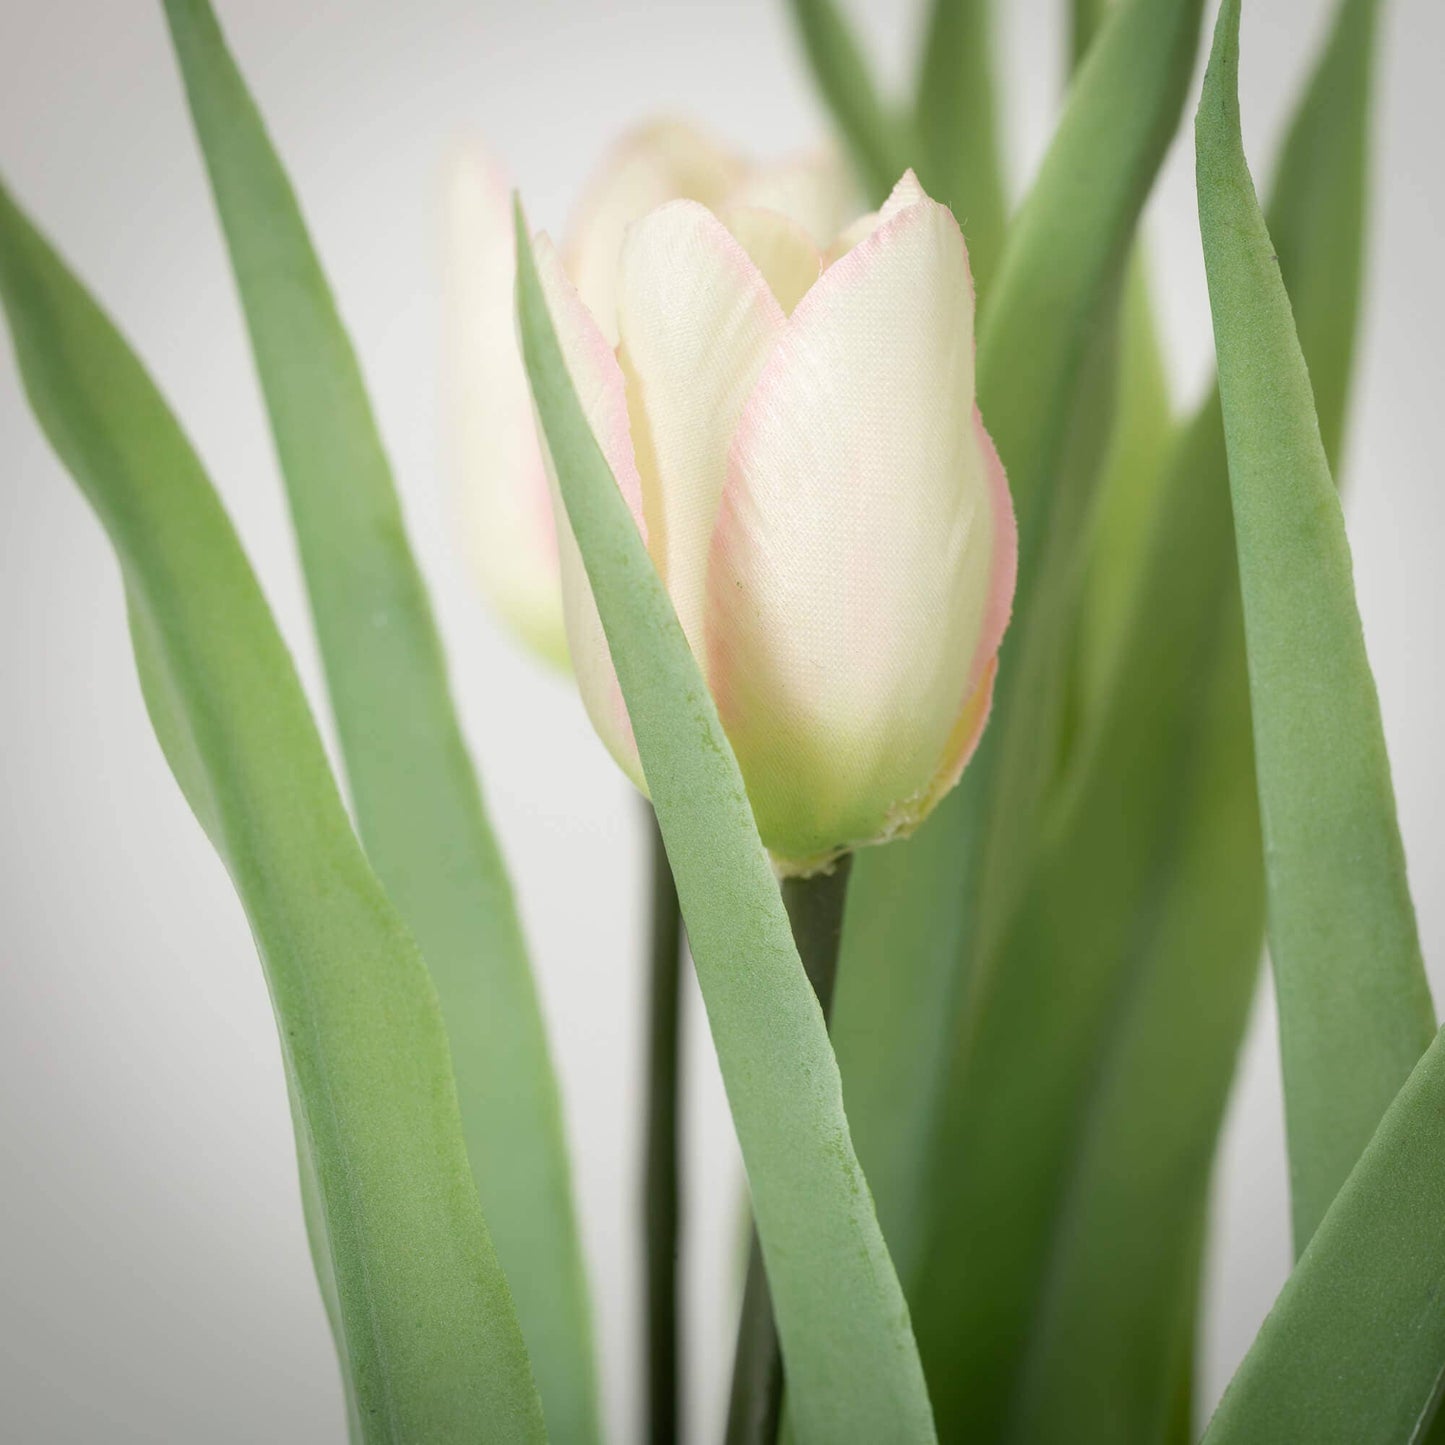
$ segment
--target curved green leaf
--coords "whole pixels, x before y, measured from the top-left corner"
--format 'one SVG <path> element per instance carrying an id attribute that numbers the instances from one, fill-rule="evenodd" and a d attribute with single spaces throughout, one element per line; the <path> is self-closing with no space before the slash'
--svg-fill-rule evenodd
<path id="1" fill-rule="evenodd" d="M 361 836 L 376 871 L 420 944 L 435 981 L 447 1025 L 467 1147 L 482 1204 L 510 1282 L 553 1434 L 580 1443 L 600 1437 L 584 1268 L 573 1213 L 559 1094 L 512 891 L 452 704 L 442 649 L 356 359 L 289 182 L 206 0 L 167 0 L 165 9 L 230 250 L 285 479 Z"/>
<path id="2" fill-rule="evenodd" d="M 816 82 L 839 127 L 858 176 L 873 205 L 881 205 L 904 172 L 915 162 L 916 143 L 907 117 L 895 111 L 878 93 L 862 50 L 833 0 L 788 0 Z"/>
<path id="3" fill-rule="evenodd" d="M 802 1445 L 933 1440 L 927 1394 L 903 1296 L 851 1141 L 837 1068 L 821 1009 L 799 959 L 767 854 L 761 844 L 740 772 L 705 684 L 630 512 L 586 421 L 561 354 L 518 210 L 518 305 L 523 348 L 533 394 L 615 664 L 679 894 L 691 949 L 748 1175 L 785 1364 L 789 1418 Z"/>
<path id="4" fill-rule="evenodd" d="M 919 177 L 930 194 L 951 206 L 965 234 L 973 277 L 980 292 L 989 289 L 1004 242 L 1008 208 L 999 142 L 994 87 L 993 0 L 933 0 L 920 67 L 915 119 Z"/>
<path id="5" fill-rule="evenodd" d="M 1268 934 L 1278 996 L 1296 1247 L 1303 1247 L 1435 1030 L 1405 871 L 1378 703 L 1356 608 L 1348 543 L 1278 258 L 1256 200 L 1240 137 L 1237 86 L 1239 2 L 1225 0 L 1196 123 L 1199 211 L 1214 324 L 1242 594 L 1268 886 Z"/>
<path id="6" fill-rule="evenodd" d="M 102 522 L 120 560 L 146 703 L 174 773 L 229 871 L 256 937 L 275 1009 L 294 1110 L 310 1227 L 361 1439 L 382 1442 L 541 1441 L 541 1410 L 508 1288 L 488 1236 L 468 1169 L 440 1012 L 420 953 L 359 850 L 293 666 L 237 539 L 196 457 L 157 391 L 118 333 L 0 189 L 0 287 L 27 393 L 40 423 Z"/>
<path id="7" fill-rule="evenodd" d="M 1438 1405 L 1445 1364 L 1445 1232 L 1440 1229 L 1440 1201 L 1445 1195 L 1445 1034 L 1439 1034 L 1412 1071 L 1310 1241 L 1223 1398 L 1205 1436 L 1205 1445 L 1273 1445 L 1304 1440 L 1311 1445 L 1405 1445 L 1422 1438 Z"/>

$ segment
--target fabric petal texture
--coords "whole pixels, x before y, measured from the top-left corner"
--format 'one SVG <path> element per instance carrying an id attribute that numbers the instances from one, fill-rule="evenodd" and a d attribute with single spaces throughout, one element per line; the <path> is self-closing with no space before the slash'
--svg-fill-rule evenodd
<path id="1" fill-rule="evenodd" d="M 447 339 L 447 411 L 451 464 L 459 496 L 468 555 L 492 607 L 529 648 L 565 668 L 568 656 L 559 585 L 559 565 L 551 502 L 513 317 L 515 250 L 509 189 L 504 175 L 482 148 L 471 144 L 455 154 L 448 179 L 446 293 Z"/>
<path id="2" fill-rule="evenodd" d="M 619 350 L 642 481 L 650 551 L 669 590 L 688 640 L 701 659 L 708 558 L 732 437 L 745 402 L 785 322 L 782 308 L 746 251 L 711 212 L 694 201 L 676 201 L 658 209 L 631 228 L 620 262 L 618 288 Z"/>
<path id="3" fill-rule="evenodd" d="M 901 183 L 870 233 L 827 270 L 789 318 L 743 412 L 732 445 L 710 559 L 706 635 L 708 677 L 744 774 L 762 835 L 784 871 L 809 872 L 845 849 L 910 831 L 962 767 L 986 715 L 992 661 L 1011 601 L 1015 548 L 1012 511 L 997 460 L 974 410 L 973 290 L 963 238 L 949 210 L 925 197 L 910 173 Z"/>

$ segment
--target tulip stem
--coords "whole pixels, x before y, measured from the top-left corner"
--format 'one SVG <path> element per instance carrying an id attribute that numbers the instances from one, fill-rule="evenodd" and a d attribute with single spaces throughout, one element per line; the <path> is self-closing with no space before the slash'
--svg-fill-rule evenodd
<path id="1" fill-rule="evenodd" d="M 651 861 L 651 894 L 648 1081 L 645 1126 L 645 1269 L 648 1438 L 652 1445 L 674 1445 L 679 1438 L 679 1360 L 681 1354 L 678 1269 L 680 1221 L 679 1132 L 681 988 L 683 965 L 682 928 L 678 894 L 655 815 L 647 806 Z"/>
<path id="2" fill-rule="evenodd" d="M 725 1445 L 776 1445 L 781 1422 L 784 1378 L 779 1342 L 756 1228 L 752 1234 L 729 1404 Z M 784 879 L 782 893 L 800 958 L 826 1019 L 830 1023 L 848 880 L 853 856 L 845 853 L 831 872 L 804 879 Z"/>

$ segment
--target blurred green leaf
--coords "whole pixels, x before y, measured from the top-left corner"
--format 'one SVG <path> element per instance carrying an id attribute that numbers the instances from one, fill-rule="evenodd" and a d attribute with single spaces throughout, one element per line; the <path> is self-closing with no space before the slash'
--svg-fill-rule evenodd
<path id="1" fill-rule="evenodd" d="M 1226 1096 L 1263 929 L 1263 876 L 1240 605 L 1218 392 L 1201 407 L 1168 471 L 1150 547 L 1153 578 L 1133 601 L 1132 641 L 1122 649 L 1114 686 L 1136 695 L 1122 707 L 1155 707 L 1206 669 L 1205 724 L 1180 750 L 1178 775 L 1158 781 L 1156 807 L 1165 817 L 1178 810 L 1181 845 L 1159 874 L 1135 881 L 1135 896 L 1097 896 L 1072 926 L 1081 937 L 1094 928 L 1094 915 L 1112 912 L 1150 920 L 1121 955 L 1118 1017 L 1133 1022 L 1108 1036 L 1094 1074 L 1109 1085 L 1092 1088 L 1053 1235 L 1047 1291 L 1040 1293 L 1027 1398 L 1039 1402 L 1033 1439 L 1122 1439 L 1117 1422 L 1135 1414 L 1143 1440 L 1155 1439 L 1145 1409 L 1174 1319 L 1187 1316 L 1196 1292 L 1192 1280 L 1182 1286 L 1177 1307 L 1155 1287 L 1169 1253 L 1187 1257 L 1177 1221 L 1205 1208 L 1211 1147 Z M 1280 249 L 1281 265 L 1312 376 L 1347 377 L 1355 332 L 1331 319 L 1358 315 L 1375 4 L 1344 0 L 1292 121 L 1270 209 L 1271 229 L 1298 241 Z M 1219 615 L 1218 660 L 1212 663 L 1151 641 L 1189 635 L 1189 618 Z M 1086 765 L 1125 791 L 1136 774 L 1135 759 L 1105 748 Z M 1342 384 L 1329 390 L 1320 414 L 1324 434 L 1339 437 L 1347 397 Z M 1100 846 L 1084 826 L 1065 847 L 1086 850 Z M 1033 906 L 1056 912 L 1059 899 L 1038 897 Z"/>
<path id="2" fill-rule="evenodd" d="M 1072 71 L 1077 71 L 1104 22 L 1113 0 L 1070 0 L 1068 30 L 1070 67 Z"/>
<path id="3" fill-rule="evenodd" d="M 1355 603 L 1348 544 L 1279 261 L 1257 204 L 1240 137 L 1237 89 L 1239 4 L 1225 0 L 1196 122 L 1199 211 L 1214 323 L 1242 592 L 1268 888 L 1268 930 L 1278 998 L 1296 1247 L 1302 1249 L 1433 1034 L 1434 1020 L 1410 898 L 1378 703 Z"/>
<path id="4" fill-rule="evenodd" d="M 1003 246 L 1008 210 L 996 116 L 992 0 L 933 0 L 919 72 L 915 122 L 918 174 L 928 192 L 951 207 L 965 234 L 974 282 L 981 292 L 988 290 Z"/>
<path id="5" fill-rule="evenodd" d="M 275 1009 L 291 1095 L 317 1271 L 336 1327 L 354 1426 L 364 1440 L 395 1442 L 541 1441 L 541 1410 L 508 1288 L 488 1236 L 467 1164 L 441 1016 L 422 958 L 357 845 L 288 654 L 220 502 L 172 415 L 126 344 L 4 192 L 0 189 L 0 287 L 24 382 L 38 420 L 110 535 L 122 569 L 145 700 L 173 771 L 232 876 L 256 938 Z"/>
<path id="6" fill-rule="evenodd" d="M 167 0 L 165 8 L 230 251 L 287 487 L 361 836 L 376 870 L 422 948 L 442 1000 L 472 1172 L 514 1295 L 553 1434 L 581 1443 L 600 1436 L 584 1267 L 574 1221 L 559 1096 L 512 891 L 452 705 L 442 649 L 356 359 L 289 182 L 206 0 Z"/>
<path id="7" fill-rule="evenodd" d="M 846 19 L 832 0 L 788 0 L 815 81 L 838 126 L 870 204 L 880 206 L 905 171 L 915 163 L 918 146 L 908 117 L 890 106 L 876 89 L 866 58 Z"/>
<path id="8" fill-rule="evenodd" d="M 536 404 L 615 664 L 677 886 L 690 944 L 750 1184 L 787 1374 L 788 1411 L 797 1439 L 807 1445 L 933 1440 L 935 1433 L 907 1310 L 850 1137 L 837 1069 L 822 1012 L 800 962 L 770 863 L 758 836 L 743 781 L 708 691 L 626 503 L 590 430 L 562 357 L 518 211 L 518 305 L 523 348 Z"/>
<path id="9" fill-rule="evenodd" d="M 980 1109 L 994 1104 L 1009 1117 L 991 1130 L 1010 1183 L 985 1197 L 974 1218 L 955 1210 L 952 1227 L 972 1235 L 980 1270 L 966 1299 L 1001 1332 L 1003 1316 L 988 1313 L 986 1280 L 1002 1290 L 1013 1253 L 1027 1324 L 1027 1385 L 1012 1427 L 1025 1439 L 1156 1439 L 1161 1392 L 1187 1379 L 1195 1247 L 1181 1222 L 1203 1213 L 1211 1157 L 1260 951 L 1263 885 L 1242 631 L 1218 395 L 1184 429 L 1158 495 L 1110 686 L 1100 696 L 1113 709 L 1077 742 L 1066 785 L 1072 798 L 1024 909 L 1050 920 L 1055 958 L 1030 958 L 1028 929 L 1016 930 L 1000 974 L 1017 980 L 1015 1010 L 996 1018 L 1001 1035 L 1048 1036 L 1077 1066 L 1039 1072 L 1053 1087 L 998 1094 L 992 1082 L 975 1091 Z M 945 900 L 964 860 L 926 842 L 920 839 L 859 860 L 849 914 L 849 957 L 834 1025 L 855 1134 L 899 1268 L 916 1232 L 888 1200 L 914 1136 L 941 1045 L 928 1006 L 909 1016 L 905 1003 L 944 973 L 953 939 L 918 922 L 908 892 L 908 850 L 932 866 L 927 896 Z M 1274 232 L 1301 239 L 1280 253 L 1312 372 L 1346 375 L 1354 335 L 1317 314 L 1356 315 L 1372 46 L 1359 0 L 1345 0 L 1289 133 L 1270 216 Z M 1103 864 L 1141 829 L 1165 851 L 1156 868 Z M 1173 716 L 1183 732 L 1162 756 L 1148 735 Z M 1054 1131 L 1061 1152 L 1015 1151 L 1014 1142 Z M 1187 1434 L 1187 1390 L 1176 1386 L 1171 1440 Z M 1139 925 L 1116 945 L 1097 935 L 1113 919 Z M 1345 394 L 1335 389 L 1325 433 L 1338 435 Z M 876 1055 L 866 1046 L 869 1017 L 882 1021 Z M 880 1077 L 886 1043 L 905 1065 Z M 1081 1001 L 1107 999 L 1106 1028 Z M 1121 811 L 1135 822 L 1111 835 L 1111 818 Z M 1055 1204 L 1030 1203 L 1042 1187 Z M 1062 863 L 1074 857 L 1084 884 Z"/>
<path id="10" fill-rule="evenodd" d="M 1015 222 L 995 286 L 985 303 L 979 342 L 979 404 L 1007 467 L 1020 533 L 1018 603 L 1001 662 L 994 717 L 961 796 L 977 793 L 984 820 L 969 906 L 975 958 L 969 989 L 976 994 L 989 988 L 992 957 L 1019 895 L 1061 756 L 1067 651 L 1075 621 L 1088 514 L 1109 425 L 1112 374 L 1098 362 L 1140 210 L 1177 122 L 1193 63 L 1201 8 L 1197 0 L 1132 0 L 1116 9 L 1081 71 L 1033 189 Z"/>
<path id="11" fill-rule="evenodd" d="M 1359 322 L 1366 229 L 1374 67 L 1380 7 L 1378 0 L 1340 0 L 1326 45 L 1283 141 L 1267 222 L 1289 294 L 1301 347 L 1307 360 L 1322 441 L 1332 471 L 1339 467 Z"/>
<path id="12" fill-rule="evenodd" d="M 983 1260 L 977 1319 L 1016 1339 L 1019 1360 L 1009 1440 L 1157 1442 L 1189 1368 L 1190 1314 L 1211 1161 L 1259 962 L 1264 898 L 1248 709 L 1218 403 L 1205 407 L 1187 432 L 1169 473 L 1140 591 L 1125 635 L 1117 681 L 1011 932 L 986 1033 L 995 1038 L 993 1072 L 973 1077 L 974 1088 L 998 1091 L 977 1106 L 978 1165 L 1000 1176 L 958 1222 Z M 1028 1084 L 1009 1087 L 1021 1036 L 1028 1040 Z M 1010 1134 L 1029 1142 L 1011 1151 Z"/>
<path id="13" fill-rule="evenodd" d="M 968 1163 L 958 1148 L 960 1122 L 950 1074 L 971 1051 L 978 1004 L 1034 843 L 1058 757 L 1061 657 L 1078 588 L 1077 549 L 1090 493 L 1085 459 L 1102 451 L 1106 416 L 1090 393 L 1100 371 L 1085 364 L 1116 291 L 1137 215 L 1182 106 L 1197 37 L 1199 6 L 1191 0 L 1135 0 L 1118 11 L 1075 87 L 1033 193 L 1013 225 L 1004 259 L 985 306 L 979 356 L 980 403 L 1008 470 L 1021 524 L 1021 570 L 1016 615 L 1001 662 L 994 720 L 962 783 L 910 841 L 861 854 L 855 867 L 835 1016 L 835 1035 L 846 1080 L 849 1114 L 894 1247 L 910 1265 L 908 1277 L 942 1435 L 957 1439 L 1000 1381 L 981 1381 L 959 1367 L 954 1322 L 971 1266 L 951 1226 Z M 1095 449 L 1077 444 L 1080 431 L 1093 428 Z M 905 1085 L 909 1101 L 903 1124 L 898 1113 Z M 892 1032 L 871 1028 L 874 1018 L 889 1020 Z"/>
<path id="14" fill-rule="evenodd" d="M 1079 713 L 1086 719 L 1095 716 L 1117 675 L 1125 632 L 1143 580 L 1149 544 L 1178 430 L 1173 420 L 1168 379 L 1151 300 L 1146 254 L 1141 244 L 1131 259 L 1122 299 L 1119 329 L 1114 415 L 1091 520 L 1087 573 L 1080 605 L 1076 668 Z"/>
<path id="15" fill-rule="evenodd" d="M 1311 1445 L 1405 1445 L 1429 1436 L 1445 1370 L 1445 1232 L 1440 1229 L 1440 1201 L 1445 1195 L 1445 1035 L 1437 1035 L 1388 1109 L 1356 1165 L 1323 1218 L 1225 1394 L 1205 1436 L 1206 1445 L 1275 1445 L 1306 1440 Z M 1226 0 L 1224 14 L 1237 13 L 1237 0 Z"/>

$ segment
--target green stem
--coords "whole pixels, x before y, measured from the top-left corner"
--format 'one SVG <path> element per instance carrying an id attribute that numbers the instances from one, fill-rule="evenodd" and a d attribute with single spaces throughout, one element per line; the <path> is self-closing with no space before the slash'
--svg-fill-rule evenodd
<path id="1" fill-rule="evenodd" d="M 678 1268 L 680 1217 L 679 1127 L 681 986 L 683 963 L 681 915 L 674 881 L 654 812 L 648 806 L 647 815 L 651 846 L 651 892 L 648 1084 L 645 1129 L 645 1224 L 646 1360 L 649 1439 L 652 1445 L 673 1445 L 679 1437 L 679 1370 L 680 1344 Z"/>
<path id="2" fill-rule="evenodd" d="M 737 1343 L 725 1440 L 727 1445 L 776 1445 L 781 1420 L 784 1374 L 766 1275 L 756 1230 L 753 1231 Z M 829 873 L 808 878 L 783 880 L 782 895 L 802 963 L 826 1018 L 830 1020 L 852 854 L 845 854 Z"/>

